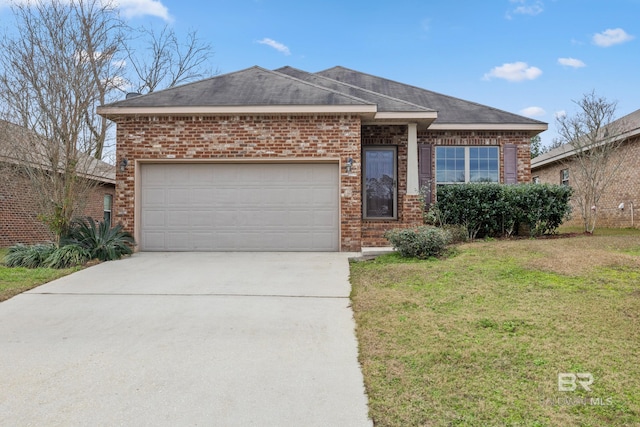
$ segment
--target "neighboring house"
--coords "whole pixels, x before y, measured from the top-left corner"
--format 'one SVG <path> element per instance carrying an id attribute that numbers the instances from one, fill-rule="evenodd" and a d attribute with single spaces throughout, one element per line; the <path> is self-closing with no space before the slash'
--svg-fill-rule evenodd
<path id="1" fill-rule="evenodd" d="M 0 179 L 2 183 L 0 187 L 0 247 L 7 247 L 18 243 L 31 244 L 53 241 L 54 237 L 47 227 L 39 218 L 40 211 L 38 200 L 38 196 L 22 166 L 23 160 L 16 152 L 14 147 L 26 145 L 26 139 L 32 134 L 19 126 L 0 120 Z M 87 156 L 82 157 L 90 166 L 85 169 L 93 172 L 88 178 L 96 181 L 98 185 L 93 189 L 90 197 L 84 201 L 85 207 L 82 214 L 97 219 L 107 219 L 111 222 L 111 212 L 115 191 L 115 167 L 104 162 L 93 159 Z M 35 164 L 32 166 L 43 168 L 42 164 Z"/>
<path id="2" fill-rule="evenodd" d="M 622 162 L 614 177 L 599 202 L 598 211 L 597 225 L 608 227 L 637 227 L 640 221 L 640 109 L 615 121 L 610 124 L 611 128 L 616 129 L 617 136 L 614 141 L 625 141 L 620 145 L 618 155 L 622 157 Z M 573 166 L 572 156 L 575 152 L 570 145 L 565 144 L 533 159 L 531 163 L 533 182 L 567 185 L 571 186 L 574 177 L 571 170 Z M 573 213 L 571 218 L 564 225 L 582 226 L 582 219 L 577 206 L 573 202 Z"/>
<path id="3" fill-rule="evenodd" d="M 359 251 L 361 247 L 389 245 L 383 235 L 385 230 L 422 224 L 421 187 L 431 203 L 436 185 L 475 181 L 509 183 L 530 182 L 530 138 L 547 129 L 547 123 L 338 66 L 315 74 L 287 67 L 273 71 L 255 67 L 146 95 L 136 96 L 99 108 L 99 113 L 117 123 L 117 161 L 127 166 L 117 172 L 115 219 L 135 235 L 139 250 L 226 251 L 242 250 L 307 251 Z"/>

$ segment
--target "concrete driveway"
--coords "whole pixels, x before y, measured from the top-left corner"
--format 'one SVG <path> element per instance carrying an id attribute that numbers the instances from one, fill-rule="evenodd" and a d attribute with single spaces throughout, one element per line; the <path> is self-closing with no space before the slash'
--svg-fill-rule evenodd
<path id="1" fill-rule="evenodd" d="M 0 303 L 0 425 L 108 425 L 333 426 L 368 426 L 367 405 L 359 364 L 349 294 L 347 253 L 139 253 L 128 259 L 96 265 Z"/>

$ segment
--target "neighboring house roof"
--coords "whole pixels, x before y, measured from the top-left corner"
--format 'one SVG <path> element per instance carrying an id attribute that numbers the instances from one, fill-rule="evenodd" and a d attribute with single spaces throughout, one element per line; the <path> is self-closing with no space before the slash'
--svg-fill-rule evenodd
<path id="1" fill-rule="evenodd" d="M 640 110 L 638 110 L 610 123 L 607 127 L 614 130 L 616 133 L 615 137 L 610 139 L 611 142 L 615 141 L 626 140 L 640 135 Z M 576 153 L 576 149 L 570 144 L 564 144 L 560 146 L 536 157 L 531 160 L 531 170 L 539 169 L 546 165 L 560 161 Z"/>
<path id="2" fill-rule="evenodd" d="M 306 113 L 339 112 L 361 114 L 364 123 L 374 119 L 376 123 L 398 120 L 411 121 L 429 125 L 430 129 L 523 130 L 537 133 L 547 129 L 546 123 L 478 104 L 439 94 L 423 89 L 340 67 L 336 67 L 317 73 L 310 73 L 290 67 L 283 67 L 273 71 L 255 66 L 247 69 L 160 91 L 138 96 L 103 106 L 98 109 L 99 114 L 112 118 L 124 115 L 147 114 L 223 114 L 246 113 Z"/>
<path id="3" fill-rule="evenodd" d="M 398 82 L 338 66 L 316 73 L 315 74 L 400 99 L 419 105 L 438 110 L 438 117 L 431 129 L 437 129 L 441 124 L 452 125 L 504 124 L 532 126 L 542 130 L 546 129 L 546 123 L 476 103 L 467 101 Z"/>
<path id="4" fill-rule="evenodd" d="M 51 169 L 51 163 L 47 158 L 47 151 L 44 144 L 44 140 L 28 129 L 4 120 L 0 120 L 0 162 L 18 165 L 24 165 L 26 161 L 31 166 L 47 169 Z M 79 153 L 78 158 L 78 175 L 85 177 L 101 182 L 111 184 L 115 184 L 115 166 L 94 158 L 83 153 Z"/>

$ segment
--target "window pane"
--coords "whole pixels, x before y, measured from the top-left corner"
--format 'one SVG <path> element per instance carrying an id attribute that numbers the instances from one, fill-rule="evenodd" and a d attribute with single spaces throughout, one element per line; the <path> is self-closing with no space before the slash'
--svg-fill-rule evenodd
<path id="1" fill-rule="evenodd" d="M 394 171 L 395 162 L 394 157 L 395 152 L 393 150 L 375 149 L 365 149 L 365 174 L 366 208 L 365 217 L 394 217 L 395 186 Z"/>
<path id="2" fill-rule="evenodd" d="M 465 151 L 464 147 L 436 147 L 436 182 L 465 182 Z"/>
<path id="3" fill-rule="evenodd" d="M 469 178 L 470 182 L 499 182 L 499 175 L 498 160 L 499 152 L 498 147 L 469 147 L 470 169 L 470 176 Z"/>
<path id="4" fill-rule="evenodd" d="M 104 195 L 104 211 L 111 211 L 112 203 L 112 196 L 108 194 L 106 195 Z"/>

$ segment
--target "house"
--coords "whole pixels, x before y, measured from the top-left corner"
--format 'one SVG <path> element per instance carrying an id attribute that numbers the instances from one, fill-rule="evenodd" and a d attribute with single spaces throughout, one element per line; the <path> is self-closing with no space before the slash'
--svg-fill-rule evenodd
<path id="1" fill-rule="evenodd" d="M 126 166 L 117 171 L 115 219 L 135 235 L 141 251 L 358 251 L 363 247 L 389 245 L 383 235 L 385 230 L 422 224 L 422 187 L 430 204 L 436 185 L 475 181 L 511 183 L 531 181 L 529 138 L 547 129 L 548 124 L 496 109 L 342 67 L 311 73 L 289 67 L 272 70 L 254 67 L 173 88 L 138 96 L 100 107 L 98 113 L 117 123 L 117 161 Z"/>
<path id="2" fill-rule="evenodd" d="M 617 154 L 622 160 L 618 169 L 599 202 L 597 225 L 605 227 L 637 227 L 640 222 L 638 209 L 640 205 L 640 109 L 611 123 L 608 127 L 615 130 L 615 134 L 611 141 L 622 142 Z M 573 155 L 576 153 L 571 145 L 566 144 L 534 158 L 531 163 L 533 182 L 571 185 L 575 174 L 571 172 L 574 165 Z M 574 200 L 572 217 L 564 224 L 571 226 L 582 226 L 582 220 L 577 205 Z"/>
<path id="3" fill-rule="evenodd" d="M 39 201 L 41 197 L 37 192 L 24 168 L 25 157 L 20 154 L 28 151 L 29 162 L 34 163 L 32 167 L 46 170 L 48 162 L 37 157 L 43 155 L 38 149 L 40 140 L 24 128 L 0 119 L 0 179 L 2 183 L 0 187 L 0 247 L 7 247 L 18 243 L 35 244 L 54 240 L 54 236 L 38 217 L 42 213 Z M 115 167 L 106 163 L 87 156 L 81 156 L 81 163 L 85 165 L 82 170 L 89 173 L 86 177 L 96 182 L 87 200 L 83 200 L 84 208 L 81 214 L 111 221 L 111 212 L 115 189 Z"/>

